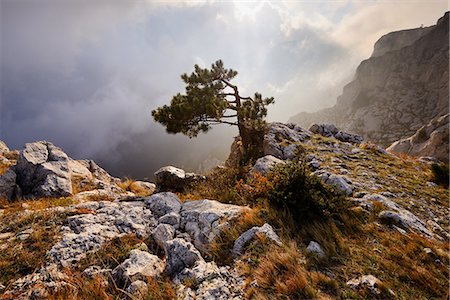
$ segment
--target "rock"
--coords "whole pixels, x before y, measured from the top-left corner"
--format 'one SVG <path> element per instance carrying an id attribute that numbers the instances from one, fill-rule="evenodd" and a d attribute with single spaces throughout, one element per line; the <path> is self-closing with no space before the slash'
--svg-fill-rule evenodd
<path id="1" fill-rule="evenodd" d="M 339 131 L 337 127 L 333 124 L 313 124 L 309 126 L 308 130 L 316 134 L 319 134 L 326 137 L 334 137 Z"/>
<path id="2" fill-rule="evenodd" d="M 325 183 L 334 186 L 337 190 L 345 195 L 350 196 L 353 192 L 353 188 L 351 184 L 351 182 L 346 176 L 342 175 L 338 175 L 329 173 L 322 170 L 318 170 L 312 173 L 317 176 Z"/>
<path id="3" fill-rule="evenodd" d="M 156 256 L 144 251 L 135 249 L 130 251 L 129 258 L 119 265 L 112 271 L 112 275 L 115 281 L 119 283 L 119 286 L 127 285 L 135 281 L 140 280 L 145 280 L 149 277 L 153 277 L 157 276 L 161 274 L 163 270 L 163 264 L 161 260 Z"/>
<path id="4" fill-rule="evenodd" d="M 218 267 L 215 262 L 207 262 L 200 260 L 191 268 L 186 268 L 179 272 L 173 279 L 174 284 L 176 284 L 178 288 L 178 295 L 180 299 L 244 299 L 242 288 L 244 284 L 243 278 L 234 270 L 230 271 L 230 267 Z M 192 288 L 188 288 L 182 284 L 187 280 L 190 280 L 196 283 Z"/>
<path id="5" fill-rule="evenodd" d="M 354 289 L 367 288 L 372 294 L 379 295 L 385 292 L 385 288 L 382 288 L 382 283 L 379 279 L 372 275 L 363 275 L 363 276 L 350 280 L 346 283 L 348 286 Z M 387 290 L 388 294 L 391 298 L 394 294 L 391 290 Z"/>
<path id="6" fill-rule="evenodd" d="M 171 225 L 165 224 L 160 224 L 152 231 L 152 236 L 155 241 L 160 247 L 164 249 L 165 247 L 166 242 L 173 239 L 175 234 L 175 230 Z"/>
<path id="7" fill-rule="evenodd" d="M 183 170 L 172 166 L 167 166 L 161 168 L 154 173 L 155 178 L 157 187 L 159 192 L 168 191 L 180 191 L 187 187 L 190 183 L 204 179 L 204 176 L 192 173 L 187 173 Z"/>
<path id="8" fill-rule="evenodd" d="M 399 153 L 404 153 L 413 156 L 423 156 L 434 157 L 443 162 L 448 164 L 449 160 L 449 114 L 444 114 L 446 115 L 439 116 L 433 119 L 426 125 L 417 130 L 415 134 L 407 138 L 398 140 L 392 144 L 386 149 L 388 152 Z"/>
<path id="9" fill-rule="evenodd" d="M 156 185 L 153 183 L 142 181 L 136 181 L 132 183 L 131 188 L 132 191 L 140 191 L 140 193 L 144 193 L 148 195 L 150 195 L 154 193 L 156 189 Z"/>
<path id="10" fill-rule="evenodd" d="M 17 176 L 17 182 L 25 196 L 30 197 L 64 197 L 72 194 L 72 189 L 71 176 L 68 165 L 68 156 L 59 148 L 48 142 L 41 142 L 27 143 L 24 148 L 20 153 L 17 164 L 14 168 Z"/>
<path id="11" fill-rule="evenodd" d="M 343 142 L 346 142 L 356 144 L 360 144 L 362 143 L 364 139 L 362 136 L 345 132 L 343 131 L 339 131 L 334 137 L 339 140 Z"/>
<path id="12" fill-rule="evenodd" d="M 260 227 L 254 227 L 248 230 L 239 236 L 236 240 L 232 251 L 235 256 L 239 256 L 243 254 L 245 246 L 259 234 L 265 235 L 268 239 L 277 244 L 281 246 L 281 241 L 277 234 L 274 231 L 271 225 L 266 223 Z"/>
<path id="13" fill-rule="evenodd" d="M 145 299 L 148 293 L 148 286 L 144 281 L 138 280 L 133 282 L 132 282 L 128 288 L 127 287 L 127 292 L 137 299 Z"/>
<path id="14" fill-rule="evenodd" d="M 232 168 L 239 167 L 244 155 L 244 151 L 242 145 L 241 137 L 237 135 L 234 139 L 233 143 L 231 145 L 230 149 L 230 153 L 226 161 L 225 162 L 225 166 L 228 167 L 234 167 Z"/>
<path id="15" fill-rule="evenodd" d="M 0 140 L 0 154 L 4 155 L 2 154 L 9 152 L 10 150 L 6 144 L 6 143 Z"/>
<path id="16" fill-rule="evenodd" d="M 326 257 L 326 254 L 322 248 L 318 243 L 314 241 L 310 241 L 306 249 L 307 252 L 322 259 Z"/>
<path id="17" fill-rule="evenodd" d="M 176 229 L 178 229 L 181 220 L 181 216 L 177 213 L 173 212 L 166 214 L 158 219 L 158 223 L 164 224 L 168 224 L 172 226 Z"/>
<path id="18" fill-rule="evenodd" d="M 362 143 L 363 139 L 364 138 L 358 135 L 354 134 L 353 134 L 338 130 L 338 128 L 333 124 L 311 124 L 308 130 L 316 134 L 319 134 L 326 137 L 333 137 L 343 142 L 358 144 Z"/>
<path id="19" fill-rule="evenodd" d="M 136 233 L 137 237 L 144 238 L 148 237 L 153 229 L 156 225 L 156 221 L 152 215 L 151 211 L 141 202 L 113 202 L 101 201 L 99 202 L 90 202 L 77 205 L 76 208 L 82 208 L 93 211 L 90 213 L 71 216 L 66 219 L 67 226 L 62 226 L 61 231 L 61 238 L 48 252 L 49 261 L 60 265 L 64 267 L 68 267 L 85 257 L 86 253 L 97 250 L 105 242 L 119 236 L 124 233 Z"/>
<path id="20" fill-rule="evenodd" d="M 399 226 L 404 229 L 415 230 L 424 235 L 428 237 L 432 237 L 433 233 L 428 230 L 423 222 L 415 215 L 408 211 L 404 209 L 396 212 L 394 211 L 384 211 L 380 212 L 378 216 L 380 220 L 385 223 Z"/>
<path id="21" fill-rule="evenodd" d="M 31 228 L 24 230 L 16 234 L 16 238 L 17 238 L 22 241 L 23 241 L 29 238 L 33 232 L 33 229 Z"/>
<path id="22" fill-rule="evenodd" d="M 97 275 L 105 275 L 110 273 L 113 271 L 110 269 L 104 269 L 99 266 L 93 265 L 95 266 L 90 266 L 83 271 L 83 275 L 84 274 L 90 278 L 92 278 Z"/>
<path id="23" fill-rule="evenodd" d="M 331 174 L 326 181 L 326 183 L 334 186 L 335 187 L 344 194 L 347 195 L 351 195 L 353 190 L 353 187 L 349 184 L 349 180 L 344 176 L 339 175 Z"/>
<path id="24" fill-rule="evenodd" d="M 168 275 L 174 275 L 179 272 L 185 268 L 189 268 L 193 266 L 198 261 L 203 259 L 199 252 L 191 243 L 179 238 L 174 239 L 166 242 L 166 253 L 167 259 L 166 266 L 164 272 Z"/>
<path id="25" fill-rule="evenodd" d="M 256 172 L 261 174 L 262 175 L 267 175 L 270 170 L 277 165 L 284 164 L 285 164 L 285 162 L 271 155 L 267 155 L 263 157 L 262 157 L 257 160 L 256 161 L 252 169 L 252 172 Z"/>
<path id="26" fill-rule="evenodd" d="M 205 253 L 208 251 L 209 244 L 212 242 L 215 237 L 221 233 L 223 229 L 230 225 L 226 222 L 239 216 L 243 210 L 249 208 L 228 204 L 224 204 L 214 200 L 208 200 L 196 200 L 183 203 L 182 209 L 180 214 L 181 218 L 180 228 L 185 230 L 190 235 L 194 242 L 196 248 Z"/>
<path id="27" fill-rule="evenodd" d="M 96 163 L 92 160 L 78 160 L 75 162 L 77 162 L 86 168 L 90 172 L 93 177 L 104 184 L 115 184 L 121 181 L 120 180 L 120 179 L 112 177 L 109 173 L 102 168 Z"/>
<path id="28" fill-rule="evenodd" d="M 15 195 L 16 185 L 16 173 L 10 167 L 4 174 L 0 175 L 0 198 L 5 198 L 3 199 L 11 200 L 13 199 Z"/>
<path id="29" fill-rule="evenodd" d="M 294 159 L 298 155 L 299 147 L 299 143 L 303 142 L 309 138 L 311 134 L 307 131 L 298 126 L 291 124 L 275 123 L 271 123 L 267 125 L 267 131 L 264 136 L 263 145 L 263 151 L 264 155 L 271 155 L 279 159 L 285 160 L 288 159 Z"/>
<path id="30" fill-rule="evenodd" d="M 158 218 L 170 213 L 174 213 L 178 214 L 180 212 L 182 204 L 178 197 L 174 193 L 168 192 L 161 192 L 145 198 L 145 204 L 152 212 L 155 217 Z"/>

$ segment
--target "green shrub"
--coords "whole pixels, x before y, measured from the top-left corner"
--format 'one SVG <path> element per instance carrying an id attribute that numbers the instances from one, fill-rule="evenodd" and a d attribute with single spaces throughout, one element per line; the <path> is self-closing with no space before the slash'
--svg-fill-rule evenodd
<path id="1" fill-rule="evenodd" d="M 432 163 L 431 168 L 433 175 L 433 182 L 434 182 L 447 188 L 449 187 L 449 166 L 445 164 L 433 164 Z"/>
<path id="2" fill-rule="evenodd" d="M 292 162 L 274 169 L 269 175 L 269 180 L 273 183 L 273 188 L 269 193 L 269 202 L 276 207 L 289 211 L 297 222 L 309 221 L 318 217 L 335 216 L 339 216 L 347 207 L 346 201 L 344 196 L 338 193 L 332 188 L 323 184 L 321 180 L 316 176 L 311 174 L 311 172 L 303 162 Z"/>

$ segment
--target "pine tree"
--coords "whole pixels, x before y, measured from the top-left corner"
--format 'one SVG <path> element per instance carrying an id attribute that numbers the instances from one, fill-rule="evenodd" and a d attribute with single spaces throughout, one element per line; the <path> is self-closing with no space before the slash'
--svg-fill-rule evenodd
<path id="1" fill-rule="evenodd" d="M 241 97 L 237 86 L 230 82 L 238 74 L 235 70 L 225 69 L 222 60 L 212 63 L 211 69 L 201 68 L 197 65 L 194 66 L 194 72 L 189 75 L 185 74 L 180 76 L 186 85 L 184 94 L 179 93 L 172 98 L 170 106 L 165 105 L 152 111 L 152 115 L 155 120 L 165 126 L 167 132 L 172 134 L 181 133 L 194 138 L 201 132 L 206 132 L 210 130 L 212 125 L 225 124 L 237 126 L 241 137 L 244 154 L 243 160 L 245 162 L 251 159 L 255 159 L 261 155 L 263 135 L 265 127 L 264 119 L 267 114 L 266 106 L 274 102 L 273 97 L 265 98 L 259 93 L 255 93 L 253 97 Z"/>

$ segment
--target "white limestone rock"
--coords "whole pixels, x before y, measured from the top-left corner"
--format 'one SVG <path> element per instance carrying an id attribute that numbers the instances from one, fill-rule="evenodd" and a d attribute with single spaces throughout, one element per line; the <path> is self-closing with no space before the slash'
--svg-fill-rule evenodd
<path id="1" fill-rule="evenodd" d="M 279 245 L 282 244 L 280 239 L 273 229 L 271 225 L 265 223 L 263 226 L 259 227 L 256 226 L 248 230 L 239 236 L 236 240 L 232 251 L 235 256 L 239 256 L 243 254 L 245 246 L 252 240 L 256 237 L 257 234 L 262 234 L 266 236 L 270 240 Z"/>
<path id="2" fill-rule="evenodd" d="M 265 155 L 267 156 L 262 157 L 257 160 L 256 161 L 252 169 L 252 172 L 260 173 L 262 175 L 267 175 L 270 170 L 274 167 L 278 165 L 285 164 L 285 162 L 271 155 Z"/>
<path id="3" fill-rule="evenodd" d="M 127 285 L 135 281 L 140 280 L 145 280 L 149 277 L 153 277 L 157 276 L 161 274 L 163 270 L 163 262 L 156 256 L 147 252 L 135 249 L 130 251 L 129 258 L 119 265 L 112 271 L 112 275 L 116 282 L 121 286 Z"/>
<path id="4" fill-rule="evenodd" d="M 244 210 L 249 208 L 234 205 L 221 203 L 217 201 L 208 199 L 184 202 L 180 213 L 181 218 L 180 228 L 186 231 L 190 235 L 194 242 L 196 248 L 205 253 L 208 251 L 209 246 L 213 239 L 221 233 L 223 229 L 229 226 L 228 221 L 238 217 Z"/>
<path id="5" fill-rule="evenodd" d="M 178 214 L 181 209 L 181 202 L 175 194 L 171 192 L 163 192 L 154 194 L 144 199 L 145 204 L 152 212 L 155 217 L 158 218 L 170 213 L 174 213 Z"/>

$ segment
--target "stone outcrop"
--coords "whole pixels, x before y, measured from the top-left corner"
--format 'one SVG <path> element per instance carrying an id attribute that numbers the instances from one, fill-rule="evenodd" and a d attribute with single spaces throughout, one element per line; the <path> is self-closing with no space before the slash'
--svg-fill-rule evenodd
<path id="1" fill-rule="evenodd" d="M 299 126 L 293 124 L 273 123 L 268 123 L 266 133 L 264 136 L 263 145 L 263 151 L 264 155 L 271 155 L 282 160 L 291 159 L 295 158 L 299 153 L 299 144 L 305 141 L 310 138 L 311 133 L 305 130 Z"/>
<path id="2" fill-rule="evenodd" d="M 449 56 L 449 17 L 448 12 L 434 26 L 390 33 L 380 38 L 375 45 L 372 56 L 360 64 L 352 81 L 343 88 L 343 93 L 338 98 L 335 106 L 312 113 L 300 113 L 289 120 L 306 127 L 313 123 L 333 123 L 343 130 L 354 133 L 385 147 L 398 140 L 413 135 L 416 131 L 434 118 L 448 113 L 449 109 L 448 101 L 449 97 L 449 70 L 448 66 Z"/>
<path id="3" fill-rule="evenodd" d="M 16 174 L 12 169 L 8 169 L 4 174 L 0 175 L 0 198 L 3 198 L 9 200 L 13 199 L 15 195 L 18 188 L 16 185 Z"/>
<path id="4" fill-rule="evenodd" d="M 204 177 L 200 175 L 193 173 L 187 173 L 182 169 L 171 166 L 166 166 L 161 168 L 154 173 L 156 184 L 159 192 L 168 191 L 181 191 L 187 187 L 192 183 L 204 179 Z"/>
<path id="5" fill-rule="evenodd" d="M 426 125 L 417 130 L 415 134 L 410 137 L 395 142 L 386 149 L 387 151 L 395 153 L 404 153 L 413 156 L 421 156 L 434 157 L 443 162 L 448 164 L 449 160 L 449 114 L 448 114 L 434 118 Z"/>
<path id="6" fill-rule="evenodd" d="M 48 142 L 36 142 L 32 143 L 27 143 L 24 148 L 20 153 L 17 163 L 14 169 L 17 175 L 17 182 L 21 189 L 24 196 L 39 197 L 58 197 L 71 195 L 72 191 L 71 176 L 68 165 L 69 159 L 67 155 L 59 148 Z"/>
<path id="7" fill-rule="evenodd" d="M 319 134 L 326 137 L 332 137 L 337 139 L 343 142 L 347 142 L 352 143 L 359 144 L 363 141 L 363 137 L 353 134 L 345 132 L 340 130 L 333 124 L 313 124 L 309 126 L 308 130 L 316 134 Z"/>
<path id="8" fill-rule="evenodd" d="M 208 251 L 208 247 L 215 237 L 221 233 L 223 229 L 227 228 L 230 226 L 228 221 L 238 217 L 243 211 L 249 208 L 239 206 L 221 203 L 216 200 L 202 200 L 192 201 L 184 203 L 180 214 L 181 218 L 180 228 L 184 229 L 191 237 L 196 248 L 205 253 Z"/>
<path id="9" fill-rule="evenodd" d="M 119 265 L 112 271 L 112 275 L 116 282 L 121 286 L 129 285 L 131 283 L 137 281 L 147 280 L 148 277 L 153 277 L 157 276 L 161 274 L 163 270 L 163 262 L 155 255 L 153 255 L 145 251 L 135 249 L 130 252 L 129 258 L 127 259 Z"/>
<path id="10" fill-rule="evenodd" d="M 326 257 L 326 254 L 320 245 L 320 244 L 314 241 L 311 241 L 308 245 L 306 249 L 307 253 L 322 259 Z"/>
<path id="11" fill-rule="evenodd" d="M 256 173 L 260 173 L 262 175 L 267 175 L 272 168 L 278 165 L 286 164 L 285 163 L 285 162 L 271 155 L 267 155 L 263 157 L 262 157 L 257 160 L 256 161 L 252 169 L 252 172 Z"/>
<path id="12" fill-rule="evenodd" d="M 254 227 L 248 230 L 241 235 L 236 240 L 234 244 L 233 251 L 232 251 L 235 256 L 239 256 L 243 254 L 245 246 L 251 241 L 256 238 L 257 235 L 263 235 L 269 240 L 281 246 L 281 241 L 280 239 L 273 229 L 271 225 L 266 223 L 260 227 Z"/>

